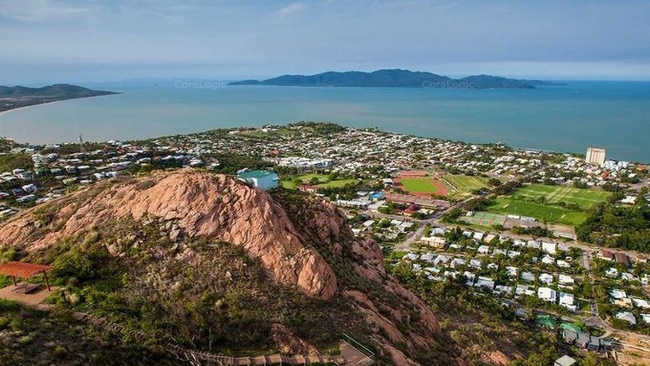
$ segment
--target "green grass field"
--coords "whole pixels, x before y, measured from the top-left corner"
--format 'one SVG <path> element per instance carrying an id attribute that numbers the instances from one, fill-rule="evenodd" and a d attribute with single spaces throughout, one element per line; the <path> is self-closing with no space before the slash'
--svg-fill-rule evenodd
<path id="1" fill-rule="evenodd" d="M 531 202 L 527 202 L 512 198 L 497 198 L 493 204 L 487 208 L 487 211 L 506 215 L 511 214 L 516 215 L 533 217 L 541 221 L 571 225 L 575 226 L 583 222 L 588 216 L 587 212 L 574 211 L 559 207 Z"/>
<path id="2" fill-rule="evenodd" d="M 487 187 L 486 179 L 481 177 L 448 174 L 443 177 L 455 190 L 463 192 L 469 192 L 473 190 Z"/>
<path id="3" fill-rule="evenodd" d="M 588 209 L 598 203 L 603 202 L 612 194 L 603 190 L 589 189 L 582 189 L 563 186 L 552 186 L 537 184 L 532 184 L 518 189 L 512 197 L 517 200 L 536 199 L 540 197 L 545 197 L 545 202 L 551 204 L 561 202 L 577 204 L 582 210 Z"/>
<path id="4" fill-rule="evenodd" d="M 416 193 L 433 194 L 438 193 L 438 189 L 432 182 L 432 177 L 416 177 L 414 178 L 401 178 L 400 182 L 404 191 L 411 193 Z"/>
<path id="5" fill-rule="evenodd" d="M 316 178 L 320 181 L 316 186 L 327 188 L 336 188 L 343 187 L 348 184 L 354 183 L 357 181 L 354 179 L 343 179 L 330 181 L 327 175 L 317 174 L 305 174 L 297 177 L 305 184 L 311 184 L 312 178 Z M 297 185 L 294 179 L 282 179 L 281 182 L 282 186 L 287 189 L 296 189 Z"/>
<path id="6" fill-rule="evenodd" d="M 449 197 L 458 198 L 463 198 L 467 196 L 470 196 L 472 191 L 483 188 L 488 187 L 487 178 L 470 176 L 448 174 L 443 177 L 443 182 L 447 188 Z"/>

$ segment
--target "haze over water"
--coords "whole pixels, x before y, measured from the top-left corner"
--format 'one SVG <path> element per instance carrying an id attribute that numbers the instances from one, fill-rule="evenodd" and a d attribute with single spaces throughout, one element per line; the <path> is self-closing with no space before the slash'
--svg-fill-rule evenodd
<path id="1" fill-rule="evenodd" d="M 203 131 L 218 128 L 290 123 L 303 120 L 328 121 L 351 127 L 378 127 L 383 130 L 429 137 L 479 143 L 502 142 L 516 148 L 585 153 L 587 146 L 605 147 L 611 159 L 650 162 L 650 82 L 566 82 L 567 86 L 549 86 L 536 89 L 499 89 L 489 90 L 455 89 L 274 87 L 266 86 L 226 86 L 224 82 L 168 80 L 158 81 L 83 85 L 96 89 L 118 91 L 124 94 L 66 101 L 15 110 L 0 114 L 0 135 L 20 141 L 40 144 L 76 141 L 80 132 L 86 141 L 129 140 Z"/>

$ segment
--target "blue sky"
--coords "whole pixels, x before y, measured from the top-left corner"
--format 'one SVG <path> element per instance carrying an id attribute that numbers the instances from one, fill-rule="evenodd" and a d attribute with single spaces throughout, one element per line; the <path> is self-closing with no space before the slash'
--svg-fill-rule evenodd
<path id="1" fill-rule="evenodd" d="M 650 80 L 650 0 L 606 0 L 485 1 L 401 0 L 231 1 L 209 0 L 95 0 L 83 1 L 61 0 L 0 0 L 0 85 L 51 82 L 107 81 L 151 77 L 194 77 L 220 79 L 263 78 L 289 73 L 306 74 L 334 70 L 357 70 L 370 71 L 383 68 L 401 68 L 439 73 L 452 76 L 486 73 L 515 77 L 554 79 L 597 79 Z"/>

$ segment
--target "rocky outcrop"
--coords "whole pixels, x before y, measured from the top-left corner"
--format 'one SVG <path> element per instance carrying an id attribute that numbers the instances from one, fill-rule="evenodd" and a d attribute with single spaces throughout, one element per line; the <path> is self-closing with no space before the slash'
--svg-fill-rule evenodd
<path id="1" fill-rule="evenodd" d="M 382 252 L 375 242 L 366 238 L 355 238 L 346 222 L 346 218 L 336 207 L 317 198 L 299 195 L 294 198 L 284 191 L 269 193 L 252 187 L 230 176 L 191 172 L 156 173 L 145 177 L 101 183 L 31 210 L 0 226 L 0 245 L 13 245 L 19 243 L 28 251 L 49 246 L 75 235 L 83 234 L 112 221 L 131 218 L 143 223 L 153 222 L 164 226 L 168 240 L 175 242 L 184 237 L 206 237 L 224 241 L 240 246 L 248 256 L 258 259 L 273 280 L 282 284 L 293 285 L 314 299 L 330 300 L 335 296 L 345 299 L 363 329 L 369 329 L 367 340 L 396 365 L 417 365 L 414 354 L 432 348 L 435 337 L 440 329 L 435 316 L 423 301 L 400 285 L 384 268 Z M 313 345 L 297 336 L 286 325 L 274 324 L 272 332 L 273 343 L 284 352 L 314 352 Z M 106 243 L 107 252 L 118 256 L 121 248 L 115 243 Z M 192 252 L 186 247 L 176 258 L 191 261 Z"/>
<path id="2" fill-rule="evenodd" d="M 275 280 L 281 283 L 295 285 L 309 295 L 324 299 L 330 299 L 337 291 L 336 277 L 327 263 L 317 251 L 306 246 L 282 208 L 265 192 L 254 188 L 229 176 L 183 172 L 151 175 L 145 178 L 114 184 L 106 184 L 67 196 L 49 205 L 56 205 L 59 209 L 50 220 L 49 228 L 57 228 L 42 236 L 34 235 L 40 229 L 33 224 L 39 221 L 37 212 L 32 211 L 0 227 L 0 244 L 22 243 L 30 250 L 50 245 L 64 238 L 103 224 L 108 221 L 130 216 L 137 220 L 152 216 L 176 222 L 179 229 L 189 236 L 204 236 L 218 239 L 242 246 L 249 255 L 259 259 Z"/>

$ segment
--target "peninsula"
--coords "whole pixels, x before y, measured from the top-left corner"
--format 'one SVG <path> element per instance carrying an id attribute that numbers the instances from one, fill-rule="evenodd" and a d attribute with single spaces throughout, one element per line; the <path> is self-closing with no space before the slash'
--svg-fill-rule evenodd
<path id="1" fill-rule="evenodd" d="M 119 93 L 108 91 L 99 91 L 68 84 L 57 84 L 38 88 L 33 88 L 21 86 L 8 87 L 6 86 L 0 86 L 0 112 L 2 112 L 17 108 L 63 100 L 117 94 Z"/>
<path id="2" fill-rule="evenodd" d="M 260 85 L 283 86 L 342 87 L 398 87 L 421 88 L 450 88 L 473 89 L 506 88 L 531 89 L 541 85 L 559 85 L 552 83 L 536 80 L 511 79 L 497 76 L 485 75 L 477 75 L 456 79 L 432 73 L 397 69 L 385 69 L 368 73 L 359 71 L 337 72 L 330 71 L 314 75 L 285 75 L 261 81 L 255 80 L 248 80 L 232 82 L 228 85 Z"/>

